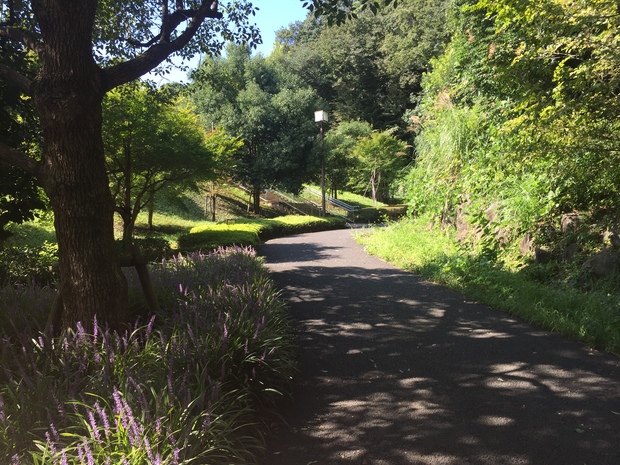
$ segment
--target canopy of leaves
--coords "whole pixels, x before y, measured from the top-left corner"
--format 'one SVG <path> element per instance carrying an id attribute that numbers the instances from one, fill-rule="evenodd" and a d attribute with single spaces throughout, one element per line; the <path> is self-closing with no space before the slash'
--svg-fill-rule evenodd
<path id="1" fill-rule="evenodd" d="M 0 242 L 9 235 L 4 228 L 11 223 L 20 223 L 34 218 L 34 210 L 44 208 L 40 191 L 33 176 L 18 168 L 12 166 L 0 161 Z M 38 150 L 36 128 L 36 120 L 33 110 L 26 99 L 22 98 L 18 89 L 0 80 L 0 140 L 5 140 L 12 146 L 34 153 Z M 0 38 L 0 65 L 12 66 L 25 72 L 34 66 L 32 58 L 25 54 L 15 52 L 7 43 L 6 39 Z"/>
<path id="2" fill-rule="evenodd" d="M 334 118 L 338 121 L 361 120 L 370 122 L 375 128 L 384 129 L 402 124 L 402 116 L 420 90 L 420 78 L 428 68 L 428 59 L 441 53 L 448 38 L 446 27 L 447 6 L 450 0 L 403 0 L 394 5 L 365 9 L 355 9 L 355 15 L 342 25 L 334 25 L 319 18 L 308 17 L 303 23 L 296 23 L 278 32 L 277 38 L 291 68 L 323 98 L 329 103 Z"/>
<path id="3" fill-rule="evenodd" d="M 333 190 L 342 189 L 347 186 L 352 179 L 352 171 L 356 164 L 356 160 L 353 154 L 356 145 L 360 139 L 370 136 L 372 132 L 372 127 L 369 123 L 358 121 L 353 121 L 349 122 L 343 122 L 326 133 L 325 142 L 327 148 L 326 169 L 326 176 Z"/>
<path id="4" fill-rule="evenodd" d="M 117 207 L 126 224 L 132 223 L 139 212 L 152 199 L 156 192 L 175 183 L 187 184 L 213 177 L 214 167 L 213 155 L 205 145 L 206 135 L 194 110 L 188 102 L 177 99 L 168 101 L 165 90 L 155 91 L 143 85 L 121 87 L 109 93 L 104 102 L 104 138 L 108 170 Z"/>
<path id="5" fill-rule="evenodd" d="M 405 144 L 397 139 L 387 131 L 382 132 L 373 132 L 370 136 L 359 139 L 354 148 L 352 154 L 356 158 L 355 177 L 358 192 L 371 190 L 373 201 L 383 201 L 392 198 L 390 188 L 406 163 Z"/>
<path id="6" fill-rule="evenodd" d="M 206 126 L 221 126 L 228 133 L 241 139 L 245 145 L 245 149 L 236 164 L 233 176 L 237 181 L 251 185 L 276 186 L 295 192 L 307 178 L 313 167 L 310 159 L 312 144 L 309 138 L 317 132 L 313 119 L 313 113 L 321 104 L 314 91 L 305 85 L 288 70 L 283 61 L 276 56 L 266 59 L 261 56 L 251 57 L 247 47 L 230 45 L 227 50 L 226 57 L 205 61 L 193 75 L 192 98 L 199 110 Z"/>

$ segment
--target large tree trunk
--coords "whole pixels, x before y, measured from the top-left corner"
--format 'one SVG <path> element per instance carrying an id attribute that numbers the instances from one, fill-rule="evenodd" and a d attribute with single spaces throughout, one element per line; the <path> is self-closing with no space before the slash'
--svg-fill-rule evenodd
<path id="1" fill-rule="evenodd" d="M 109 188 L 103 155 L 101 102 L 104 94 L 102 76 L 92 57 L 91 46 L 91 32 L 97 1 L 86 0 L 79 2 L 67 2 L 37 1 L 33 3 L 46 44 L 43 66 L 33 86 L 33 99 L 40 116 L 43 134 L 42 169 L 40 173 L 40 180 L 50 200 L 54 214 L 60 261 L 60 293 L 63 305 L 62 324 L 69 327 L 80 320 L 86 327 L 91 327 L 94 316 L 113 325 L 119 325 L 128 320 L 128 306 L 127 283 L 120 268 L 119 255 L 114 241 L 113 224 L 114 203 Z"/>

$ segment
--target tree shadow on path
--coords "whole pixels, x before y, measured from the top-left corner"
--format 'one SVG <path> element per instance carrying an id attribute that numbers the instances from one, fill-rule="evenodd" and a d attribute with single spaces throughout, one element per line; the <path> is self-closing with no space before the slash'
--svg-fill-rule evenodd
<path id="1" fill-rule="evenodd" d="M 618 358 L 593 351 L 478 304 L 465 301 L 459 295 L 423 281 L 364 253 L 347 232 L 336 231 L 271 240 L 260 248 L 274 277 L 290 304 L 299 339 L 301 372 L 292 401 L 285 411 L 286 423 L 271 440 L 264 465 L 339 464 L 478 464 L 603 465 L 620 464 L 620 364 Z"/>

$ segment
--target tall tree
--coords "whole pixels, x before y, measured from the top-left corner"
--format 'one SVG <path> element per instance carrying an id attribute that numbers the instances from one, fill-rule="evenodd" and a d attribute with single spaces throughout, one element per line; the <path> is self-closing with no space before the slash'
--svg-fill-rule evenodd
<path id="1" fill-rule="evenodd" d="M 182 183 L 186 184 L 210 177 L 213 166 L 213 156 L 206 146 L 206 135 L 197 115 L 187 101 L 178 98 L 171 101 L 167 98 L 165 90 L 153 90 L 145 85 L 129 86 L 111 91 L 104 101 L 104 144 L 106 159 L 116 210 L 123 220 L 123 240 L 128 243 L 132 240 L 137 216 L 144 208 L 153 204 L 156 193 L 170 185 Z"/>
<path id="2" fill-rule="evenodd" d="M 350 182 L 356 159 L 353 154 L 356 145 L 360 139 L 370 136 L 372 133 L 372 126 L 368 123 L 360 121 L 350 121 L 341 123 L 326 134 L 325 141 L 327 147 L 326 166 L 326 177 L 333 197 L 337 197 L 337 190 L 345 188 Z"/>
<path id="3" fill-rule="evenodd" d="M 429 58 L 440 54 L 449 38 L 446 19 L 450 0 L 400 0 L 395 7 L 377 7 L 364 10 L 355 8 L 349 12 L 355 17 L 339 26 L 310 16 L 302 23 L 296 23 L 278 32 L 277 39 L 280 47 L 286 52 L 290 67 L 310 85 L 329 103 L 334 119 L 338 121 L 363 120 L 382 130 L 403 124 L 402 117 L 406 110 L 413 105 L 412 101 L 421 91 L 421 77 L 428 69 Z M 344 4 L 342 10 L 345 14 L 348 10 Z"/>
<path id="4" fill-rule="evenodd" d="M 370 187 L 373 202 L 390 200 L 390 189 L 399 172 L 405 166 L 405 144 L 391 135 L 389 131 L 375 132 L 369 136 L 358 140 L 353 150 L 353 156 L 357 159 L 356 174 L 356 180 L 358 184 L 358 190 L 366 190 Z"/>
<path id="5" fill-rule="evenodd" d="M 319 99 L 311 89 L 301 83 L 286 67 L 277 55 L 266 59 L 261 56 L 251 57 L 248 47 L 231 45 L 227 50 L 226 57 L 207 61 L 194 73 L 193 99 L 200 110 L 207 125 L 216 124 L 243 141 L 245 148 L 236 164 L 232 178 L 253 188 L 253 212 L 260 213 L 260 193 L 264 188 L 276 186 L 292 191 L 298 190 L 309 177 L 312 169 L 310 137 L 316 134 L 313 119 L 313 112 L 319 105 Z"/>
<path id="6" fill-rule="evenodd" d="M 62 324 L 71 325 L 79 320 L 88 325 L 96 315 L 114 325 L 128 319 L 127 284 L 119 266 L 119 256 L 114 242 L 113 227 L 114 204 L 108 185 L 103 152 L 101 103 L 105 93 L 118 86 L 136 79 L 154 68 L 176 52 L 188 56 L 199 51 L 216 52 L 220 46 L 213 29 L 202 25 L 223 17 L 214 0 L 187 3 L 178 0 L 173 6 L 167 1 L 147 3 L 86 0 L 78 3 L 66 0 L 33 0 L 27 3 L 2 0 L 0 14 L 0 36 L 10 41 L 17 52 L 35 54 L 39 67 L 34 73 L 20 73 L 16 66 L 0 65 L 0 78 L 18 88 L 23 95 L 31 98 L 40 122 L 43 141 L 40 159 L 34 158 L 6 140 L 0 141 L 0 158 L 36 176 L 47 194 L 54 212 L 60 259 L 59 266 L 61 279 L 59 293 L 63 305 Z M 228 11 L 228 19 L 219 23 L 224 37 L 256 41 L 258 32 L 246 22 L 253 10 L 249 3 L 242 1 Z"/>
<path id="7" fill-rule="evenodd" d="M 188 57 L 200 52 L 211 55 L 220 51 L 223 41 L 233 40 L 255 43 L 260 40 L 257 28 L 247 23 L 255 9 L 248 0 L 233 1 L 223 7 L 224 13 L 218 10 L 218 0 L 175 1 L 157 0 L 142 2 L 99 0 L 34 0 L 28 1 L 0 0 L 0 37 L 9 41 L 18 53 L 35 55 L 38 63 L 37 71 L 23 73 L 13 65 L 0 64 L 0 78 L 14 86 L 32 101 L 40 122 L 43 140 L 40 158 L 35 158 L 7 140 L 0 141 L 0 158 L 24 170 L 37 178 L 49 198 L 54 213 L 59 249 L 60 286 L 59 292 L 63 325 L 71 325 L 78 321 L 88 325 L 95 315 L 115 325 L 127 320 L 129 307 L 126 281 L 120 268 L 113 235 L 114 204 L 107 181 L 102 138 L 102 99 L 109 90 L 136 79 L 155 68 L 173 54 Z M 320 12 L 324 4 L 330 14 L 339 9 L 339 0 L 313 0 L 312 7 Z M 363 4 L 374 4 L 374 0 L 363 0 Z"/>
<path id="8" fill-rule="evenodd" d="M 211 210 L 211 217 L 212 221 L 216 222 L 216 204 L 219 185 L 230 182 L 235 172 L 237 161 L 243 150 L 243 141 L 226 133 L 222 128 L 214 128 L 209 132 L 206 142 L 207 147 L 214 157 L 214 167 L 210 176 L 199 183 L 199 187 L 206 193 L 205 208 L 205 217 L 208 213 L 209 209 Z"/>

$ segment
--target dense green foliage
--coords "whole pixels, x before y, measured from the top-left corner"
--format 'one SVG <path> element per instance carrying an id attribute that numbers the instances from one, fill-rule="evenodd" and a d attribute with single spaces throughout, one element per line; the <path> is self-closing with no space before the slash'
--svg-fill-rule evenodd
<path id="1" fill-rule="evenodd" d="M 28 173 L 3 161 L 0 161 L 0 249 L 4 240 L 10 236 L 10 232 L 5 228 L 12 223 L 19 224 L 34 218 L 35 211 L 45 207 L 40 190 L 37 185 L 35 177 Z M 11 145 L 20 147 L 25 150 L 35 154 L 38 149 L 38 136 L 34 128 L 36 119 L 32 108 L 26 100 L 22 99 L 18 90 L 0 79 L 0 140 L 7 140 Z M 0 66 L 13 66 L 21 71 L 25 72 L 34 67 L 34 61 L 32 57 L 17 53 L 10 47 L 5 39 L 0 37 Z"/>
<path id="2" fill-rule="evenodd" d="M 397 2 L 397 6 L 377 9 L 360 11 L 353 8 L 355 18 L 338 26 L 310 17 L 302 23 L 293 24 L 279 32 L 277 38 L 288 65 L 302 80 L 312 86 L 321 98 L 328 102 L 335 122 L 362 120 L 367 122 L 380 131 L 396 126 L 403 127 L 402 115 L 412 105 L 411 100 L 420 91 L 420 79 L 423 73 L 429 69 L 429 59 L 441 53 L 448 38 L 445 22 L 449 0 L 407 0 Z"/>
<path id="3" fill-rule="evenodd" d="M 412 118 L 420 133 L 416 140 L 417 164 L 409 176 L 409 198 L 414 213 L 430 212 L 444 219 L 456 220 L 458 210 L 473 225 L 485 226 L 480 213 L 492 207 L 497 213 L 493 221 L 503 230 L 503 236 L 516 239 L 526 232 L 537 234 L 541 245 L 545 243 L 540 224 L 556 224 L 562 213 L 578 210 L 592 213 L 618 205 L 619 172 L 614 161 L 618 153 L 618 52 L 614 44 L 618 39 L 616 3 L 607 1 L 583 2 L 563 2 L 551 0 L 542 2 L 455 1 L 451 23 L 452 39 L 444 54 L 432 62 L 433 72 L 424 77 L 424 101 Z"/>
<path id="4" fill-rule="evenodd" d="M 313 158 L 311 138 L 316 132 L 311 114 L 321 104 L 315 93 L 287 69 L 277 57 L 266 59 L 261 56 L 251 57 L 248 47 L 229 45 L 226 58 L 206 59 L 192 75 L 194 81 L 191 91 L 192 98 L 207 127 L 221 127 L 228 133 L 240 139 L 244 144 L 244 151 L 238 152 L 229 174 L 231 178 L 253 188 L 256 196 L 261 189 L 275 186 L 294 192 L 316 171 L 317 162 Z M 258 201 L 255 197 L 254 205 L 257 214 L 259 209 Z"/>
<path id="5" fill-rule="evenodd" d="M 320 162 L 325 157 L 327 181 L 334 195 L 344 189 L 386 200 L 404 195 L 413 219 L 362 236 L 368 250 L 415 272 L 537 324 L 620 354 L 618 267 L 604 278 L 581 265 L 600 249 L 617 255 L 620 192 L 619 137 L 620 42 L 618 1 L 508 0 L 403 0 L 396 2 L 329 1 L 312 3 L 314 11 L 332 14 L 328 18 L 311 16 L 278 32 L 277 47 L 271 57 L 251 56 L 251 46 L 230 45 L 225 57 L 204 59 L 187 91 L 202 118 L 201 141 L 219 162 L 200 178 L 202 188 L 215 199 L 218 182 L 232 179 L 254 187 L 255 206 L 261 189 L 272 185 L 296 192 L 308 180 L 316 183 Z M 43 463 L 59 450 L 85 454 L 97 449 L 98 459 L 132 454 L 136 463 L 158 463 L 145 444 L 157 445 L 162 463 L 178 463 L 178 453 L 204 455 L 205 460 L 246 463 L 255 442 L 235 435 L 255 432 L 251 411 L 273 384 L 260 384 L 253 371 L 284 388 L 291 371 L 287 321 L 269 283 L 266 295 L 243 294 L 253 285 L 220 286 L 228 281 L 202 265 L 203 255 L 181 256 L 153 270 L 166 314 L 126 335 L 88 334 L 78 328 L 59 339 L 38 339 L 28 330 L 32 320 L 42 323 L 53 296 L 48 287 L 41 291 L 31 283 L 55 284 L 49 267 L 56 257 L 55 246 L 42 242 L 34 247 L 15 247 L 3 252 L 0 279 L 15 283 L 2 292 L 2 321 L 12 321 L 28 350 L 13 354 L 10 349 L 19 336 L 4 337 L 0 399 L 1 428 L 2 457 L 8 461 L 13 451 L 23 455 L 35 439 L 34 457 Z M 202 149 L 178 136 L 197 115 L 188 107 L 162 113 L 145 88 L 128 99 L 118 91 L 107 99 L 109 165 L 125 166 L 129 138 L 135 146 L 132 171 L 109 170 L 145 188 L 135 168 L 161 169 L 154 181 L 198 171 Z M 294 218 L 238 220 L 233 224 L 199 223 L 193 219 L 158 225 L 165 238 L 152 239 L 148 247 L 166 255 L 170 241 L 185 254 L 229 244 L 248 245 L 282 234 L 343 226 L 320 218 Z M 0 138 L 36 158 L 38 134 L 31 127 L 35 121 L 25 100 L 0 81 L 2 107 Z M 137 39 L 147 39 L 156 20 L 138 6 L 127 4 L 127 17 L 113 16 L 114 3 L 102 3 L 95 36 L 118 58 L 134 56 L 129 43 L 115 43 L 115 30 L 126 30 L 132 17 Z M 31 217 L 37 193 L 31 180 L 2 169 L 0 189 L 0 227 L 7 218 L 15 223 Z M 247 21 L 253 8 L 245 2 L 222 31 L 224 39 L 233 36 L 232 25 L 240 25 L 239 37 L 257 39 Z M 184 399 L 175 398 L 171 384 L 170 373 L 199 373 Z M 312 112 L 323 107 L 331 115 L 324 142 L 319 145 Z M 361 211 L 357 217 L 371 222 L 399 215 L 399 207 Z M 183 52 L 218 50 L 215 37 L 202 37 Z M 260 320 L 245 319 L 248 302 L 267 301 Z M 23 60 L 19 67 L 33 74 L 27 54 L 2 55 L 0 64 Z M 131 435 L 125 424 L 139 408 L 145 413 Z M 563 214 L 575 212 L 579 223 L 563 230 L 560 220 Z M 117 418 L 115 433 L 90 418 L 103 421 L 104 413 Z M 259 343 L 249 337 L 263 324 L 273 325 Z M 109 349 L 120 349 L 114 367 L 101 362 Z M 134 310 L 144 311 L 136 285 L 131 287 Z M 548 253 L 544 261 L 531 259 L 533 247 Z M 157 420 L 170 423 L 171 436 L 157 429 Z M 56 436 L 49 418 L 64 428 L 69 434 Z M 287 355 L 271 360 L 271 343 Z M 96 58 L 103 64 L 111 58 L 97 48 Z M 81 376 L 54 377 L 70 368 Z M 152 198 L 152 188 L 130 197 Z M 234 277 L 241 268 L 236 264 L 224 274 Z M 170 439 L 188 438 L 182 449 Z M 209 352 L 208 361 L 197 356 L 198 351 Z M 21 312 L 26 302 L 36 310 Z"/>
<path id="6" fill-rule="evenodd" d="M 195 186 L 198 181 L 204 181 L 212 177 L 215 170 L 215 154 L 210 151 L 206 143 L 207 135 L 199 123 L 197 115 L 188 102 L 166 96 L 165 90 L 155 91 L 144 85 L 134 85 L 116 89 L 108 94 L 104 102 L 104 119 L 103 132 L 107 167 L 117 211 L 123 220 L 124 226 L 123 239 L 128 242 L 132 239 L 136 219 L 141 210 L 148 206 L 152 212 L 156 194 L 165 188 Z"/>

